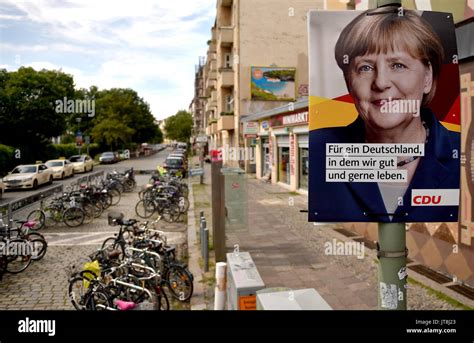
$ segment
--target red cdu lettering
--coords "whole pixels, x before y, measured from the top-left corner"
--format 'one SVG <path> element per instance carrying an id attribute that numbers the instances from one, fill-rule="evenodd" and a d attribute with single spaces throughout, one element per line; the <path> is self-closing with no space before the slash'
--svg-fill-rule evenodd
<path id="1" fill-rule="evenodd" d="M 414 203 L 418 205 L 421 204 L 421 200 L 422 196 L 415 196 L 413 200 Z"/>
<path id="2" fill-rule="evenodd" d="M 417 205 L 427 205 L 432 204 L 437 205 L 435 204 L 440 204 L 441 200 L 441 196 L 415 196 L 413 199 L 413 203 Z"/>

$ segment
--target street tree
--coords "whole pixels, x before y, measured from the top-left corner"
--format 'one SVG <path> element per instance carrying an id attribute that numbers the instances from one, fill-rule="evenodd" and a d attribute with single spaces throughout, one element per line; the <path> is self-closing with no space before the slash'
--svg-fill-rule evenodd
<path id="1" fill-rule="evenodd" d="M 165 124 L 166 137 L 171 140 L 174 140 L 182 142 L 187 142 L 191 136 L 193 123 L 192 115 L 188 112 L 184 110 L 180 110 L 174 115 L 166 119 Z"/>

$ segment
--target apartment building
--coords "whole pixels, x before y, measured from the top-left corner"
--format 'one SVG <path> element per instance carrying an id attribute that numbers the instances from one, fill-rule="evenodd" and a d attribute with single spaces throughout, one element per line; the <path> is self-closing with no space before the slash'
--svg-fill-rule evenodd
<path id="1" fill-rule="evenodd" d="M 216 0 L 216 19 L 211 31 L 206 59 L 202 71 L 196 72 L 196 84 L 201 85 L 198 81 L 202 76 L 202 107 L 203 119 L 198 122 L 209 138 L 209 145 L 214 148 L 238 148 L 249 147 L 255 144 L 255 139 L 244 137 L 241 121 L 243 117 L 282 106 L 306 97 L 308 88 L 307 14 L 310 9 L 344 9 L 356 6 L 354 1 L 323 0 Z M 275 89 L 280 88 L 276 93 L 260 87 L 255 80 L 264 73 L 272 73 L 279 76 L 286 73 L 286 82 L 275 85 Z M 234 160 L 226 160 L 226 165 L 245 167 L 247 171 L 255 172 L 255 164 Z M 193 105 L 199 111 L 196 100 Z M 197 112 L 194 118 L 200 118 Z"/>

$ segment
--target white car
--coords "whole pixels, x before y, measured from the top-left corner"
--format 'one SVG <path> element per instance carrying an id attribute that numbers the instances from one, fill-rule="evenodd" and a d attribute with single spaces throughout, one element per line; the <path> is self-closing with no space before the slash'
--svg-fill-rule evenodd
<path id="1" fill-rule="evenodd" d="M 0 178 L 0 199 L 2 199 L 3 195 L 3 194 L 5 191 L 5 185 Z"/>
<path id="2" fill-rule="evenodd" d="M 39 185 L 46 184 L 51 184 L 53 181 L 53 172 L 44 164 L 33 164 L 31 165 L 21 165 L 14 168 L 8 175 L 3 178 L 3 182 L 5 183 L 6 189 L 10 189 L 31 188 L 36 189 Z"/>
<path id="3" fill-rule="evenodd" d="M 69 160 L 72 164 L 74 168 L 74 172 L 77 173 L 83 172 L 92 171 L 94 163 L 92 159 L 89 155 L 74 155 L 69 158 Z"/>
<path id="4" fill-rule="evenodd" d="M 74 167 L 70 161 L 66 159 L 58 159 L 56 160 L 50 160 L 45 163 L 46 166 L 53 171 L 53 178 L 56 179 L 64 179 L 65 177 L 74 176 Z"/>

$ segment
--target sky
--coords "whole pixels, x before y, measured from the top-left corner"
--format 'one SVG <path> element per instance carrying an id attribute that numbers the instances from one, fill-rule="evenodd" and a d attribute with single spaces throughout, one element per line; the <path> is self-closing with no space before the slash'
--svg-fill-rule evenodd
<path id="1" fill-rule="evenodd" d="M 61 70 L 74 76 L 76 88 L 88 88 L 94 84 L 101 89 L 118 88 L 133 88 L 149 105 L 154 116 L 159 120 L 175 114 L 179 110 L 188 108 L 194 94 L 194 72 L 200 56 L 206 56 L 207 42 L 211 37 L 211 28 L 215 19 L 216 0 L 28 0 L 0 0 L 0 67 L 12 72 L 23 66 L 30 66 L 36 69 Z"/>

